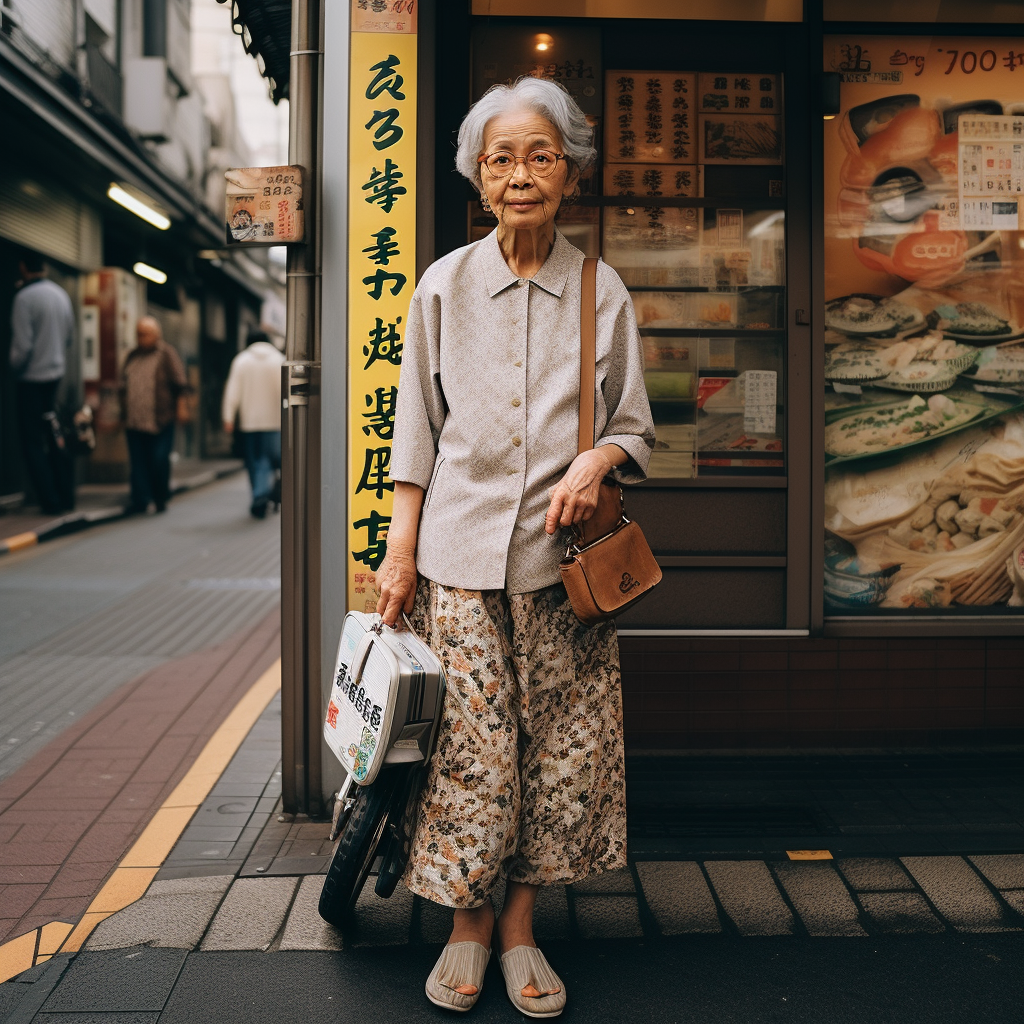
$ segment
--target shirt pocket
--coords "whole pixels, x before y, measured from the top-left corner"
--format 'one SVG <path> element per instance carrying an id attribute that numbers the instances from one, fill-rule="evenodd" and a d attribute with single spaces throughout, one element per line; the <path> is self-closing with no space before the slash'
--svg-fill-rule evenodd
<path id="1" fill-rule="evenodd" d="M 425 509 L 429 505 L 438 477 L 445 462 L 445 457 L 441 457 L 436 464 L 429 484 L 425 495 L 423 507 Z"/>

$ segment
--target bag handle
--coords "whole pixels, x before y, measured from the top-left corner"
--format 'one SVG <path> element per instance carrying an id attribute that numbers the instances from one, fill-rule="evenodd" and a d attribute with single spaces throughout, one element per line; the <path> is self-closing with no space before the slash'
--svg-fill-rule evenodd
<path id="1" fill-rule="evenodd" d="M 581 283 L 580 365 L 579 423 L 578 432 L 578 454 L 594 448 L 595 416 L 596 357 L 596 275 L 598 258 L 586 257 L 583 262 Z"/>

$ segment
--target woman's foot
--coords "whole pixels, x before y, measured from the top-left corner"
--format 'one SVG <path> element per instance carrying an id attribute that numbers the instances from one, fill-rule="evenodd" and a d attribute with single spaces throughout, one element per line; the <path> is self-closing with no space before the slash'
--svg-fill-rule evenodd
<path id="1" fill-rule="evenodd" d="M 527 1017 L 557 1017 L 565 1007 L 566 1001 L 563 983 L 550 966 L 541 950 L 534 946 L 520 945 L 504 952 L 500 958 L 500 966 L 505 979 L 508 996 L 515 1007 Z"/>
<path id="2" fill-rule="evenodd" d="M 502 912 L 496 923 L 497 945 L 503 955 L 521 947 L 536 949 L 532 928 L 533 912 L 538 887 L 521 883 L 509 883 Z M 549 968 L 543 977 L 525 978 L 520 994 L 528 1000 L 556 996 L 561 992 L 561 982 Z M 534 960 L 530 957 L 528 962 L 532 966 Z"/>
<path id="3" fill-rule="evenodd" d="M 491 941 L 495 918 L 492 904 L 488 901 L 482 906 L 468 910 L 455 910 L 452 932 L 448 941 L 449 946 L 462 942 L 476 942 L 486 950 L 491 950 Z M 468 982 L 453 988 L 455 992 L 468 996 L 477 995 L 478 985 Z"/>
<path id="4" fill-rule="evenodd" d="M 428 999 L 436 1005 L 445 1009 L 464 1012 L 472 1008 L 478 1000 L 490 955 L 490 949 L 475 941 L 468 940 L 447 944 L 426 982 L 425 991 Z"/>

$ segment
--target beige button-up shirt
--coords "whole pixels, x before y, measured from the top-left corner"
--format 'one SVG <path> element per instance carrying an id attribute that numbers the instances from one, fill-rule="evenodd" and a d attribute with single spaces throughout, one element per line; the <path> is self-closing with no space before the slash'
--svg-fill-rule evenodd
<path id="1" fill-rule="evenodd" d="M 562 531 L 548 537 L 543 527 L 551 493 L 577 454 L 580 351 L 580 301 L 583 254 L 556 231 L 552 250 L 534 279 L 517 279 L 503 259 L 495 233 L 442 257 L 426 271 L 413 296 L 405 334 L 390 470 L 391 479 L 415 484 L 425 490 L 417 547 L 417 570 L 441 585 L 475 590 L 504 589 L 513 594 L 532 592 L 557 582 L 566 541 Z M 630 296 L 614 271 L 600 262 L 597 275 L 596 390 L 595 445 L 617 443 L 630 457 L 615 473 L 624 483 L 644 480 L 655 432 L 643 378 L 642 348 Z"/>

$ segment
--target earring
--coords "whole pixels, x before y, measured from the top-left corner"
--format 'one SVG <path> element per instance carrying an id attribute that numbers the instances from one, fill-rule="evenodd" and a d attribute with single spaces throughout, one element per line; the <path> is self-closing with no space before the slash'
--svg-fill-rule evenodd
<path id="1" fill-rule="evenodd" d="M 491 206 L 487 197 L 485 193 L 481 193 L 480 197 L 480 201 L 482 209 L 487 213 L 493 213 Z"/>
<path id="2" fill-rule="evenodd" d="M 581 190 L 578 182 L 571 193 L 563 199 L 564 205 L 570 205 L 574 204 L 581 194 Z"/>

